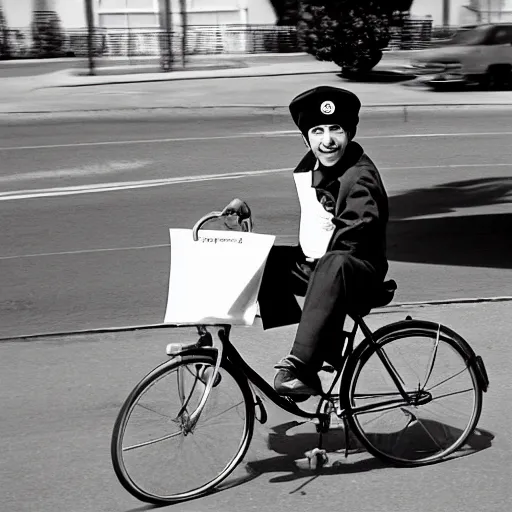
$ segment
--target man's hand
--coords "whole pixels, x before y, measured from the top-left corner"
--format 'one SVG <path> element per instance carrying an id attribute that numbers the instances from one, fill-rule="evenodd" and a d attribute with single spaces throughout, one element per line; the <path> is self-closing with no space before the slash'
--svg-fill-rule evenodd
<path id="1" fill-rule="evenodd" d="M 222 210 L 222 215 L 237 215 L 239 224 L 242 220 L 251 218 L 251 211 L 248 205 L 243 201 L 241 199 L 235 198 Z"/>

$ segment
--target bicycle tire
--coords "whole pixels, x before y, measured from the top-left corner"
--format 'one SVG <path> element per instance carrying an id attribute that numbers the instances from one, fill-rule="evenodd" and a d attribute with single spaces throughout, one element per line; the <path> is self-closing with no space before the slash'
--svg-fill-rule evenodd
<path id="1" fill-rule="evenodd" d="M 158 476 L 150 476 L 146 470 L 136 478 L 128 467 L 123 450 L 123 444 L 129 423 L 136 404 L 156 386 L 176 372 L 178 383 L 190 372 L 190 368 L 197 368 L 202 365 L 204 376 L 204 367 L 215 367 L 215 357 L 210 354 L 190 352 L 184 355 L 178 356 L 158 366 L 141 380 L 132 391 L 121 408 L 113 429 L 111 444 L 111 455 L 114 471 L 123 487 L 136 498 L 144 502 L 156 504 L 169 504 L 189 500 L 208 493 L 227 478 L 245 456 L 253 435 L 255 412 L 253 394 L 244 375 L 228 361 L 222 361 L 219 372 L 222 377 L 213 387 L 205 408 L 198 421 L 199 427 L 184 435 L 183 424 L 179 433 L 162 436 L 158 439 L 127 448 L 125 446 L 125 451 L 140 447 L 167 441 L 172 437 L 172 442 L 176 437 L 183 446 L 186 439 L 194 436 L 198 430 L 206 433 L 211 427 L 201 427 L 208 405 L 214 399 L 215 393 L 222 393 L 230 381 L 240 394 L 241 405 L 227 409 L 226 411 L 244 412 L 243 425 L 239 442 L 234 454 L 228 458 L 226 464 L 222 463 L 222 469 L 212 478 L 183 490 L 168 492 L 160 492 L 148 485 L 142 485 L 138 479 L 142 478 L 164 478 L 160 473 L 165 474 L 166 467 L 151 465 L 154 472 L 158 472 Z M 192 479 L 197 478 L 204 466 L 201 460 L 199 464 L 193 463 L 193 467 L 185 468 L 183 464 L 179 464 L 177 479 L 184 477 L 186 469 L 190 469 L 194 475 Z M 161 415 L 160 424 L 168 423 L 176 431 L 177 417 L 173 419 L 169 416 Z M 185 405 L 185 409 L 194 392 L 199 376 L 196 380 Z M 148 415 L 159 412 L 144 405 L 143 412 L 149 411 Z M 229 444 L 229 436 L 226 442 L 223 436 L 220 445 Z M 167 450 L 159 449 L 157 453 L 167 454 Z M 171 482 L 173 478 L 165 480 L 166 484 Z M 194 441 L 195 446 L 201 446 Z"/>
<path id="2" fill-rule="evenodd" d="M 443 460 L 462 446 L 473 432 L 481 415 L 483 396 L 481 381 L 475 361 L 475 354 L 467 342 L 459 335 L 447 327 L 421 320 L 407 320 L 380 328 L 375 334 L 376 345 L 364 340 L 350 358 L 340 390 L 345 390 L 339 400 L 344 400 L 349 426 L 369 453 L 389 463 L 404 466 L 415 466 L 431 464 Z M 408 343 L 414 351 L 414 361 L 419 360 L 430 349 L 430 359 L 425 369 L 424 384 L 418 379 L 418 388 L 427 386 L 433 374 L 437 357 L 443 366 L 448 366 L 448 359 L 459 362 L 454 374 L 442 380 L 436 373 L 434 379 L 441 379 L 429 388 L 432 400 L 425 405 L 392 408 L 396 413 L 392 418 L 391 411 L 384 411 L 379 418 L 379 411 L 360 413 L 354 412 L 355 407 L 362 405 L 363 400 L 381 400 L 387 388 L 377 391 L 372 395 L 365 390 L 378 385 L 367 382 L 381 378 L 393 382 L 378 356 L 376 346 L 383 350 L 396 370 L 401 358 L 406 362 L 401 366 L 411 366 L 403 352 Z M 447 409 L 446 402 L 457 397 L 463 398 L 468 411 L 462 413 L 461 428 L 441 422 L 436 408 Z M 450 382 L 465 389 L 434 396 Z M 397 371 L 404 381 L 404 388 L 411 379 Z M 394 389 L 394 395 L 399 398 L 396 385 L 389 383 L 389 389 Z M 401 431 L 392 423 L 401 423 L 407 423 Z M 407 444 L 405 432 L 416 440 Z M 406 370 L 405 374 L 409 373 L 416 378 L 415 371 Z M 442 436 L 446 439 L 435 439 L 434 434 Z M 416 391 L 411 385 L 406 391 Z M 379 371 L 385 377 L 376 377 Z M 424 412 L 431 403 L 430 411 Z M 417 340 L 423 340 L 422 346 Z M 386 396 L 392 396 L 391 390 Z"/>

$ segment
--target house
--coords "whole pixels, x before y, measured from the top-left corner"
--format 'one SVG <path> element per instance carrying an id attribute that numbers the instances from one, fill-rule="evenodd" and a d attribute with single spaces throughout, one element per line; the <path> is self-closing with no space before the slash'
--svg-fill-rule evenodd
<path id="1" fill-rule="evenodd" d="M 434 26 L 443 26 L 446 17 L 447 24 L 453 26 L 478 21 L 493 21 L 509 19 L 512 14 L 512 0 L 414 0 L 411 9 L 412 18 L 431 18 Z M 246 25 L 274 25 L 276 18 L 270 0 L 186 0 L 189 25 L 206 25 L 210 26 L 231 24 Z M 155 28 L 159 26 L 158 13 L 165 0 L 92 0 L 95 14 L 96 26 L 116 28 L 134 27 Z M 57 12 L 64 28 L 69 29 L 86 27 L 84 0 L 1 0 L 9 27 L 24 28 L 30 25 L 34 4 L 45 5 Z M 174 24 L 179 25 L 180 0 L 171 0 Z"/>

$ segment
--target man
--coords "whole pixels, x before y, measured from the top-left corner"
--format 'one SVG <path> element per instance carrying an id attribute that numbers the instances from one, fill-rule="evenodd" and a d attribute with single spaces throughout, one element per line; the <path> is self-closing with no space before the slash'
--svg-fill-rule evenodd
<path id="1" fill-rule="evenodd" d="M 301 210 L 298 246 L 274 246 L 269 255 L 263 277 L 258 299 L 264 329 L 299 323 L 295 338 L 290 354 L 278 363 L 274 386 L 281 395 L 293 395 L 297 400 L 322 391 L 318 372 L 326 361 L 336 367 L 341 352 L 343 327 L 346 313 L 352 309 L 363 308 L 384 279 L 388 268 L 386 256 L 386 227 L 388 219 L 388 200 L 378 170 L 359 144 L 353 141 L 359 120 L 360 101 L 352 92 L 340 88 L 321 86 L 302 93 L 293 99 L 289 107 L 292 118 L 299 129 L 309 150 L 293 173 Z M 234 200 L 224 210 L 224 214 L 240 213 L 241 200 Z M 302 312 L 294 295 L 306 296 Z"/>

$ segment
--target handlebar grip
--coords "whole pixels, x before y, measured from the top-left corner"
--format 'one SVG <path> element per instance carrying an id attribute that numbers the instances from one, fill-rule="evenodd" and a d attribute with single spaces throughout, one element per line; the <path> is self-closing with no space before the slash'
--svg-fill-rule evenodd
<path id="1" fill-rule="evenodd" d="M 199 219 L 196 223 L 193 228 L 193 239 L 194 241 L 198 241 L 198 232 L 201 226 L 208 221 L 211 220 L 222 217 L 222 212 L 214 211 L 213 211 Z"/>
<path id="2" fill-rule="evenodd" d="M 200 218 L 196 223 L 193 228 L 192 232 L 194 241 L 198 241 L 198 231 L 207 221 L 216 219 L 226 215 L 226 213 L 217 211 L 213 211 Z M 245 202 L 246 210 L 237 214 L 239 218 L 239 223 L 241 227 L 243 232 L 252 232 L 253 226 L 252 218 L 250 209 Z"/>

